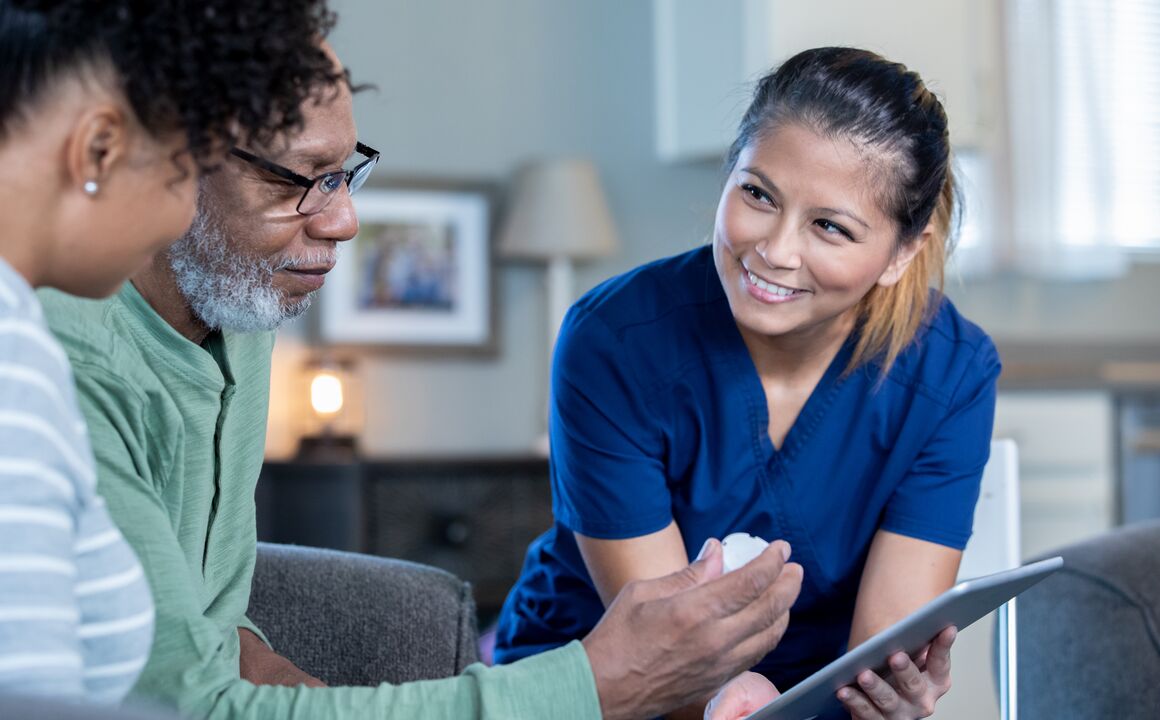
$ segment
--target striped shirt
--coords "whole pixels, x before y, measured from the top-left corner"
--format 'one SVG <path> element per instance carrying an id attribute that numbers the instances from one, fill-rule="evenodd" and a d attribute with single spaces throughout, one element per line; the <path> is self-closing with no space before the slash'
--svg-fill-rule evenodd
<path id="1" fill-rule="evenodd" d="M 77 403 L 72 374 L 65 354 L 45 325 L 38 300 L 28 282 L 0 257 L 0 692 L 74 698 L 95 703 L 116 704 L 128 693 L 146 661 L 152 639 L 154 614 L 151 594 L 136 556 L 113 523 L 103 501 L 97 494 L 93 456 Z"/>

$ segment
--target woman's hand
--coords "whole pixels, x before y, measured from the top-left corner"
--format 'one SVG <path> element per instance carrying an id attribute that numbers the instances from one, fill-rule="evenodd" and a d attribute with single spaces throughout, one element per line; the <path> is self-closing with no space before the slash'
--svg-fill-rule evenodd
<path id="1" fill-rule="evenodd" d="M 936 702 L 950 689 L 950 649 L 956 636 L 956 629 L 952 627 L 942 631 L 920 655 L 916 664 L 906 653 L 897 653 L 889 658 L 890 678 L 884 680 L 871 671 L 864 671 L 857 677 L 857 684 L 845 687 L 838 691 L 837 696 L 855 720 L 911 720 L 928 717 L 933 714 Z"/>
<path id="2" fill-rule="evenodd" d="M 751 672 L 745 672 L 724 685 L 706 706 L 704 716 L 705 720 L 738 720 L 759 709 L 780 695 L 775 686 L 764 676 Z"/>

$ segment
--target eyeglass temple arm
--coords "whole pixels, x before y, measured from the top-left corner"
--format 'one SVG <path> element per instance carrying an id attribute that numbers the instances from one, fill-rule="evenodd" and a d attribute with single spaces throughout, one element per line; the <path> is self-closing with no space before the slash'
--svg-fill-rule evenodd
<path id="1" fill-rule="evenodd" d="M 278 164 L 273 163 L 234 146 L 229 152 L 234 155 L 266 171 L 293 182 L 298 185 L 305 188 L 310 188 L 315 184 L 312 180 Z"/>

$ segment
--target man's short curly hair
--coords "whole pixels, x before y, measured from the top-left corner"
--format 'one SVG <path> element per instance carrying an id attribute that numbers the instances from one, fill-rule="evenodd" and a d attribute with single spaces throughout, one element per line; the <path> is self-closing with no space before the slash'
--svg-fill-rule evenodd
<path id="1" fill-rule="evenodd" d="M 26 111 L 61 77 L 91 68 L 109 67 L 139 121 L 153 136 L 182 131 L 195 162 L 205 170 L 219 152 L 241 142 L 265 144 L 279 134 L 302 126 L 301 104 L 314 93 L 349 81 L 319 45 L 335 21 L 324 0 L 0 0 L 0 142 L 27 118 Z"/>

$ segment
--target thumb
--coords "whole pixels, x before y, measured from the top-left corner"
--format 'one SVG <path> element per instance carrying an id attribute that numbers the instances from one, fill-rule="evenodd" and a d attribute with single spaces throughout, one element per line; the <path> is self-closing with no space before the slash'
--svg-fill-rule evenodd
<path id="1" fill-rule="evenodd" d="M 704 545 L 695 561 L 677 572 L 647 582 L 648 594 L 651 599 L 669 597 L 687 591 L 723 575 L 723 550 L 720 542 L 711 537 Z"/>
<path id="2" fill-rule="evenodd" d="M 705 720 L 738 720 L 747 716 L 760 709 L 780 695 L 775 686 L 763 677 L 751 672 L 746 672 L 726 684 L 712 699 L 706 707 L 704 715 Z"/>

